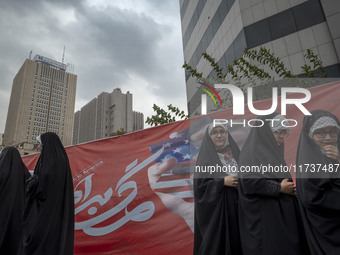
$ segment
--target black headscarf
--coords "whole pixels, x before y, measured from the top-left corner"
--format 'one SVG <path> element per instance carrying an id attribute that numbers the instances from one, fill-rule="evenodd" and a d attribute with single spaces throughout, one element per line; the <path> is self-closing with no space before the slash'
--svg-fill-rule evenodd
<path id="1" fill-rule="evenodd" d="M 290 173 L 258 173 L 254 172 L 244 173 L 240 172 L 239 177 L 239 209 L 240 227 L 242 247 L 244 254 L 261 255 L 309 254 L 307 245 L 303 230 L 301 218 L 296 197 L 281 193 L 281 181 L 286 178 L 291 179 Z M 273 118 L 279 114 L 276 113 L 266 116 L 261 116 L 254 125 L 259 127 L 253 127 L 241 151 L 239 162 L 240 168 L 255 166 L 287 166 L 284 157 L 284 149 L 283 145 L 278 145 L 273 134 L 270 123 Z"/>
<path id="2" fill-rule="evenodd" d="M 195 210 L 194 231 L 194 254 L 200 255 L 211 254 L 242 254 L 239 236 L 237 204 L 238 196 L 236 188 L 224 186 L 224 178 L 209 178 L 208 174 L 203 175 L 196 175 L 194 181 Z M 222 163 L 218 155 L 207 128 L 195 166 L 203 167 L 204 166 L 214 166 L 218 165 L 222 167 Z M 231 151 L 233 157 L 237 162 L 239 154 L 239 149 L 232 137 L 228 132 L 228 146 Z"/>
<path id="3" fill-rule="evenodd" d="M 284 144 L 279 146 L 276 141 L 271 128 L 271 120 L 279 114 L 275 112 L 269 115 L 259 117 L 257 121 L 252 125 L 255 126 L 251 130 L 243 147 L 242 152 L 240 158 L 240 163 L 245 166 L 258 166 L 262 165 L 281 166 L 279 165 L 286 166 L 286 163 L 284 157 Z M 279 178 L 281 182 L 281 180 L 285 178 L 291 178 L 291 174 L 273 173 L 264 174 L 260 173 L 241 173 L 241 177 L 255 177 L 257 174 L 262 180 L 262 177 L 272 179 Z M 244 187 L 250 189 L 253 187 Z M 259 192 L 259 190 L 255 190 L 254 192 Z"/>
<path id="4" fill-rule="evenodd" d="M 34 172 L 34 176 L 27 185 L 27 192 L 29 199 L 24 215 L 24 233 L 22 254 L 37 254 L 42 255 L 51 254 L 66 255 L 73 254 L 74 234 L 74 197 L 72 177 L 68 159 L 66 152 L 58 136 L 54 133 L 49 132 L 41 135 L 42 147 L 42 151 L 35 168 Z"/>
<path id="5" fill-rule="evenodd" d="M 322 110 L 316 110 L 311 112 L 312 116 L 304 116 L 303 127 L 300 137 L 297 158 L 297 166 L 299 166 L 297 173 L 297 192 L 300 204 L 307 237 L 311 250 L 312 254 L 318 255 L 329 254 L 340 254 L 340 179 L 338 178 L 340 167 L 338 167 L 338 172 L 325 172 L 322 170 L 318 173 L 310 171 L 311 167 L 307 168 L 307 164 L 320 165 L 320 169 L 324 168 L 328 170 L 332 166 L 336 169 L 338 163 L 325 156 L 309 134 L 312 126 L 320 117 L 329 117 L 335 120 L 339 127 L 340 125 L 338 118 L 329 112 Z M 340 136 L 338 136 L 336 147 L 340 150 Z"/>
<path id="6" fill-rule="evenodd" d="M 22 216 L 25 204 L 25 182 L 30 176 L 30 174 L 25 166 L 17 149 L 13 147 L 8 147 L 3 149 L 0 155 L 0 204 L 1 202 L 0 211 L 0 254 L 17 254 L 18 248 L 22 240 Z"/>

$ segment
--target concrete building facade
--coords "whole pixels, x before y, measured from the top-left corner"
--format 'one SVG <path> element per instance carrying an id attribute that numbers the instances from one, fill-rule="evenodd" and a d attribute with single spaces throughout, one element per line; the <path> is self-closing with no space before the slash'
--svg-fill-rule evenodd
<path id="1" fill-rule="evenodd" d="M 3 135 L 5 134 L 1 133 L 0 134 L 0 149 L 2 149 L 3 141 Z"/>
<path id="2" fill-rule="evenodd" d="M 31 144 L 37 143 L 36 138 L 39 134 L 49 131 L 54 132 L 58 134 L 64 146 L 72 144 L 72 136 L 74 117 L 75 97 L 76 93 L 77 75 L 67 72 L 67 65 L 42 56 L 36 55 L 33 60 L 26 59 L 14 79 L 11 94 L 6 123 L 3 142 L 4 146 L 23 146 L 24 143 Z"/>
<path id="3" fill-rule="evenodd" d="M 103 92 L 75 113 L 74 121 L 73 144 L 78 144 L 80 143 L 108 137 L 114 132 L 123 129 L 128 132 L 140 130 L 144 128 L 144 119 L 143 114 L 132 110 L 132 94 L 128 92 L 124 95 L 120 88 L 115 88 L 112 93 Z"/>
<path id="4" fill-rule="evenodd" d="M 306 63 L 304 56 L 307 49 L 312 49 L 321 59 L 329 77 L 340 77 L 340 33 L 338 27 L 340 20 L 340 1 L 336 0 L 180 0 L 184 60 L 191 66 L 202 72 L 204 77 L 212 76 L 212 69 L 208 62 L 202 58 L 202 53 L 206 52 L 216 60 L 220 66 L 226 68 L 228 64 L 232 64 L 234 59 L 241 57 L 244 49 L 258 49 L 262 47 L 269 49 L 284 62 L 287 68 L 297 75 L 302 73 L 301 67 Z M 191 77 L 189 73 L 186 73 L 187 96 L 189 113 L 199 111 L 201 90 L 197 90 L 196 78 Z"/>

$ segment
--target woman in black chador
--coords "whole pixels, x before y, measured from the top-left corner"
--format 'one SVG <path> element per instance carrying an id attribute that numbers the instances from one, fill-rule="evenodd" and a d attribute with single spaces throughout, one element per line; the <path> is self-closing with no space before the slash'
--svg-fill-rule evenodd
<path id="1" fill-rule="evenodd" d="M 7 147 L 1 151 L 0 158 L 0 254 L 17 254 L 19 245 L 22 241 L 22 216 L 25 204 L 25 182 L 30 176 L 30 174 L 23 162 L 17 149 L 13 147 Z"/>
<path id="2" fill-rule="evenodd" d="M 231 136 L 227 131 L 227 126 L 220 124 L 210 124 L 207 129 L 198 157 L 195 168 L 194 189 L 195 206 L 194 245 L 194 255 L 225 255 L 242 254 L 239 234 L 237 204 L 238 199 L 237 184 L 237 176 L 235 172 L 238 166 L 237 162 L 239 153 L 238 147 Z M 207 170 L 210 165 L 216 169 L 224 167 L 224 171 L 215 174 L 201 173 Z"/>
<path id="3" fill-rule="evenodd" d="M 321 110 L 311 111 L 312 116 L 305 116 L 303 124 L 303 128 L 300 137 L 297 158 L 297 166 L 301 166 L 297 172 L 297 190 L 304 224 L 308 242 L 312 255 L 336 255 L 340 254 L 340 180 L 339 176 L 340 168 L 340 135 L 339 137 L 340 124 L 338 118 L 331 113 Z"/>
<path id="4" fill-rule="evenodd" d="M 23 245 L 21 249 L 21 254 L 30 255 L 66 255 L 73 254 L 74 234 L 74 196 L 72 178 L 67 154 L 58 136 L 54 133 L 49 132 L 43 134 L 37 138 L 42 144 L 41 154 L 39 158 L 34 171 L 34 175 L 27 183 L 27 188 L 28 203 L 23 216 L 23 224 L 24 230 L 23 241 Z"/>
<path id="5" fill-rule="evenodd" d="M 283 171 L 275 171 L 264 173 L 256 173 L 254 166 L 261 167 L 260 170 L 264 167 L 279 169 L 287 165 L 284 159 L 284 138 L 288 135 L 289 129 L 284 126 L 289 124 L 283 116 L 275 113 L 267 116 L 261 116 L 254 125 L 259 127 L 253 127 L 246 141 L 240 154 L 239 164 L 241 170 L 245 167 L 252 169 L 252 172 L 240 172 L 239 177 L 239 213 L 241 240 L 243 253 L 247 255 L 297 255 L 299 254 L 304 255 L 309 254 L 308 247 L 303 229 L 302 221 L 296 196 L 295 186 L 291 179 L 290 173 Z"/>

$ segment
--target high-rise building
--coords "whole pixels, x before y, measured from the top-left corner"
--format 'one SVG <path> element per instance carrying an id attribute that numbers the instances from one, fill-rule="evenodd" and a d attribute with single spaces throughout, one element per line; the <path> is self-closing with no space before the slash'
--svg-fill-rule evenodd
<path id="1" fill-rule="evenodd" d="M 280 58 L 293 73 L 298 75 L 302 73 L 301 67 L 306 63 L 304 56 L 307 49 L 312 49 L 321 59 L 329 77 L 340 77 L 340 31 L 338 27 L 340 20 L 340 1 L 336 0 L 180 0 L 180 6 L 184 55 L 184 60 L 199 72 L 203 72 L 204 77 L 213 77 L 212 68 L 207 61 L 202 58 L 202 53 L 206 52 L 216 60 L 220 67 L 226 68 L 228 64 L 232 64 L 234 59 L 241 57 L 244 49 L 257 49 L 264 47 L 272 51 L 276 57 Z M 201 90 L 197 90 L 196 78 L 191 77 L 189 73 L 186 73 L 187 96 L 189 113 L 200 112 Z"/>
<path id="2" fill-rule="evenodd" d="M 0 149 L 2 149 L 1 145 L 3 144 L 3 133 L 0 133 Z"/>
<path id="3" fill-rule="evenodd" d="M 7 146 L 12 146 L 23 147 L 24 143 L 32 144 L 36 143 L 36 137 L 40 134 L 48 131 L 57 133 L 65 146 L 72 144 L 72 135 L 74 120 L 74 115 L 77 75 L 71 73 L 67 71 L 67 65 L 39 55 L 36 55 L 33 60 L 26 59 L 14 79 L 11 94 L 4 136 L 3 144 Z"/>
<path id="4" fill-rule="evenodd" d="M 132 94 L 128 92 L 124 95 L 121 90 L 122 89 L 116 88 L 111 93 L 103 92 L 84 106 L 80 110 L 75 113 L 73 137 L 73 144 L 78 144 L 80 143 L 108 137 L 113 133 L 122 129 L 127 132 L 130 132 L 140 130 L 144 128 L 144 118 L 143 114 L 132 110 Z"/>

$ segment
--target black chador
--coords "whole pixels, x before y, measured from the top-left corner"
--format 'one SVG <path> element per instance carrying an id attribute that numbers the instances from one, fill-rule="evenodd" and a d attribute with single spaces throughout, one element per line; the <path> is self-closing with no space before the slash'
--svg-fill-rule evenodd
<path id="1" fill-rule="evenodd" d="M 28 203 L 23 216 L 23 225 L 24 229 L 23 244 L 21 254 L 29 255 L 33 254 L 38 255 L 66 255 L 73 254 L 74 234 L 74 196 L 71 172 L 67 155 L 59 138 L 55 133 L 45 133 L 41 135 L 42 151 L 35 168 L 33 178 L 28 181 L 27 186 Z"/>
<path id="2" fill-rule="evenodd" d="M 237 205 L 238 197 L 238 193 L 236 187 L 228 187 L 224 185 L 224 177 L 220 176 L 217 178 L 206 173 L 200 176 L 195 173 L 194 186 L 195 203 L 194 238 L 194 255 L 222 255 L 226 254 L 231 255 L 237 255 L 242 254 L 239 234 Z M 237 165 L 239 150 L 237 145 L 229 133 L 225 134 L 227 137 L 227 145 L 221 149 L 218 153 L 210 137 L 209 127 L 208 127 L 201 146 L 196 165 L 202 169 L 206 166 L 214 166 L 218 165 L 222 167 L 224 165 L 221 161 L 220 157 L 225 153 L 229 156 L 230 161 Z M 228 173 L 222 173 L 226 176 Z"/>
<path id="3" fill-rule="evenodd" d="M 0 254 L 17 254 L 18 248 L 22 241 L 22 216 L 25 204 L 25 182 L 30 176 L 30 174 L 23 162 L 17 149 L 13 147 L 8 147 L 3 149 L 0 155 L 0 229 Z"/>
<path id="4" fill-rule="evenodd" d="M 305 116 L 303 124 L 303 128 L 300 137 L 297 158 L 297 166 L 299 166 L 297 173 L 297 190 L 303 219 L 308 242 L 312 255 L 333 255 L 340 254 L 340 180 L 339 176 L 340 170 L 339 166 L 340 162 L 328 157 L 323 149 L 315 143 L 314 132 L 323 128 L 339 130 L 340 124 L 338 119 L 331 113 L 321 110 L 311 111 L 312 116 Z M 340 152 L 340 135 L 334 136 L 327 135 L 322 142 L 328 144 L 331 140 L 335 142 L 332 145 Z M 318 172 L 311 168 L 320 168 Z"/>
<path id="5" fill-rule="evenodd" d="M 247 255 L 288 255 L 309 254 L 307 243 L 303 229 L 301 216 L 299 210 L 298 202 L 294 194 L 285 194 L 281 193 L 281 182 L 285 179 L 291 181 L 291 177 L 290 173 L 269 173 L 265 174 L 253 172 L 240 173 L 239 180 L 239 213 L 241 240 L 243 253 Z M 283 143 L 279 144 L 274 136 L 274 132 L 282 131 L 286 128 L 279 125 L 280 121 L 272 122 L 265 119 L 284 118 L 283 116 L 273 113 L 272 115 L 260 117 L 255 126 L 260 126 L 264 123 L 263 127 L 253 127 L 241 151 L 239 161 L 240 167 L 246 167 L 266 165 L 274 166 L 285 166 Z"/>

